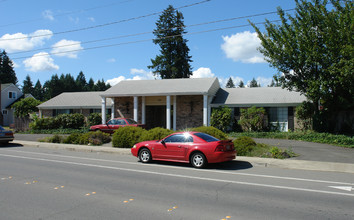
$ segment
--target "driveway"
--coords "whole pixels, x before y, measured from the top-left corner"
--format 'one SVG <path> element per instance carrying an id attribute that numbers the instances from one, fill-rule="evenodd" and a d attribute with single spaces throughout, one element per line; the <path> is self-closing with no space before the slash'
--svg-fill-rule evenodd
<path id="1" fill-rule="evenodd" d="M 284 149 L 290 149 L 301 156 L 295 157 L 290 159 L 295 160 L 306 160 L 327 162 L 350 163 L 354 163 L 354 148 L 347 148 L 324 144 L 308 142 L 291 140 L 275 139 L 261 139 L 255 138 L 254 140 L 258 143 L 262 143 L 278 147 Z"/>

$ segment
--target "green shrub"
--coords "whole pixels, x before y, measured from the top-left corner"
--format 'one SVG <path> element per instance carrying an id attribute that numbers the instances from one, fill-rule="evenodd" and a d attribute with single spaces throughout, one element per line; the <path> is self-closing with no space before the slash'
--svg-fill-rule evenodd
<path id="1" fill-rule="evenodd" d="M 146 131 L 145 130 L 141 136 L 139 141 L 159 140 L 163 139 L 165 137 L 173 133 L 174 131 L 167 129 L 159 127 L 157 127 L 150 130 Z"/>
<path id="2" fill-rule="evenodd" d="M 252 138 L 244 136 L 237 138 L 233 141 L 235 147 L 237 151 L 237 155 L 242 156 L 247 156 L 252 152 L 254 148 L 257 144 L 256 143 Z"/>
<path id="3" fill-rule="evenodd" d="M 228 127 L 229 129 L 231 125 L 231 115 L 232 111 L 231 108 L 230 108 L 226 106 L 220 106 L 220 107 L 212 109 L 211 120 L 211 125 L 214 127 L 219 129 L 224 132 L 227 131 Z"/>
<path id="4" fill-rule="evenodd" d="M 48 138 L 48 142 L 53 143 L 60 143 L 64 140 L 63 139 L 62 137 L 58 135 L 54 135 L 54 136 Z"/>
<path id="5" fill-rule="evenodd" d="M 68 128 L 77 129 L 84 126 L 85 122 L 85 118 L 84 118 L 83 114 L 77 113 L 73 114 L 61 114 L 56 117 L 57 123 L 59 123 L 60 127 L 63 128 Z"/>
<path id="6" fill-rule="evenodd" d="M 88 126 L 96 125 L 101 124 L 102 120 L 102 114 L 100 113 L 92 113 L 88 116 L 87 121 Z"/>
<path id="7" fill-rule="evenodd" d="M 74 113 L 76 114 L 63 114 L 56 116 L 58 117 L 41 118 L 37 118 L 31 123 L 30 124 L 30 128 L 34 130 L 56 129 L 60 129 L 58 128 L 65 129 L 78 129 L 84 126 L 85 124 L 85 119 L 83 115 L 78 113 Z"/>
<path id="8" fill-rule="evenodd" d="M 50 118 L 37 118 L 32 122 L 30 123 L 29 127 L 34 130 L 51 129 L 56 129 L 60 128 L 60 125 L 56 119 L 57 118 L 48 117 Z"/>
<path id="9" fill-rule="evenodd" d="M 112 143 L 113 147 L 124 148 L 129 148 L 133 147 L 134 144 L 138 143 L 141 137 L 146 130 L 145 130 L 140 127 L 127 126 L 125 127 L 120 128 L 116 131 L 115 131 L 112 137 Z"/>
<path id="10" fill-rule="evenodd" d="M 223 140 L 228 139 L 228 138 L 227 134 L 216 128 L 211 126 L 207 127 L 208 126 L 203 126 L 199 127 L 190 129 L 193 131 L 205 133 L 210 135 L 221 140 Z"/>
<path id="11" fill-rule="evenodd" d="M 240 110 L 241 114 L 239 122 L 239 125 L 242 127 L 243 131 L 261 131 L 266 129 L 266 127 L 264 123 L 264 119 L 266 118 L 266 112 L 264 108 L 258 108 L 254 106 L 253 107 L 245 109 L 242 109 Z"/>
<path id="12" fill-rule="evenodd" d="M 84 134 L 74 133 L 70 135 L 62 141 L 64 142 L 63 143 L 70 144 L 74 144 L 89 145 L 87 144 L 96 145 L 101 145 L 105 143 L 109 143 L 111 140 L 110 135 L 102 132 L 100 131 L 97 131 L 93 132 L 88 132 Z"/>
<path id="13" fill-rule="evenodd" d="M 82 135 L 83 134 L 78 133 L 75 133 L 71 134 L 63 140 L 63 143 L 68 144 L 79 144 L 79 140 Z"/>

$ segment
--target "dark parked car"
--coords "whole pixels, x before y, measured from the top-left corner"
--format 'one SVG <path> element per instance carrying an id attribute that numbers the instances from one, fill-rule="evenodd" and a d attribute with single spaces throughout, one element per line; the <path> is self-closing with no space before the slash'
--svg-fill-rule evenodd
<path id="1" fill-rule="evenodd" d="M 9 141 L 13 141 L 14 140 L 14 136 L 12 131 L 11 130 L 7 130 L 0 126 L 0 143 L 5 143 L 6 145 Z"/>
<path id="2" fill-rule="evenodd" d="M 161 140 L 158 140 L 141 142 L 133 146 L 131 150 L 132 155 L 138 157 L 141 162 L 146 163 L 155 160 L 162 160 L 166 161 L 190 163 L 197 168 L 203 168 L 209 163 L 217 163 L 232 160 L 236 158 L 236 151 L 233 142 L 230 140 L 220 140 L 207 134 L 199 132 L 178 132 L 172 134 Z"/>
<path id="3" fill-rule="evenodd" d="M 99 130 L 103 132 L 110 133 L 115 133 L 113 132 L 121 127 L 129 126 L 140 127 L 145 127 L 145 125 L 141 124 L 139 124 L 135 121 L 133 119 L 127 118 L 115 118 L 110 120 L 105 124 L 95 125 L 94 125 L 90 127 L 90 131 L 97 131 Z"/>

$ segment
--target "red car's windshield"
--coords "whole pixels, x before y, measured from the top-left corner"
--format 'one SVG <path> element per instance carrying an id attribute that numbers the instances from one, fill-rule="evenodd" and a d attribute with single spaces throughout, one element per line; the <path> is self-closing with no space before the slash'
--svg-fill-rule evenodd
<path id="1" fill-rule="evenodd" d="M 218 141 L 220 140 L 216 138 L 207 134 L 203 133 L 194 133 L 194 135 L 208 142 L 211 142 Z"/>

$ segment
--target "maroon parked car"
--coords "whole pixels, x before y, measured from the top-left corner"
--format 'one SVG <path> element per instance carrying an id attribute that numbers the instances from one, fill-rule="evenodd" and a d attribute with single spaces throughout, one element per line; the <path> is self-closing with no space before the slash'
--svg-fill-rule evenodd
<path id="1" fill-rule="evenodd" d="M 109 120 L 106 124 L 94 125 L 90 127 L 90 131 L 97 131 L 99 130 L 103 132 L 110 133 L 115 133 L 113 132 L 121 127 L 130 126 L 139 127 L 143 127 L 144 129 L 145 125 L 143 124 L 139 124 L 135 121 L 133 119 L 125 118 L 116 118 Z"/>

